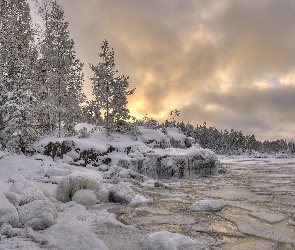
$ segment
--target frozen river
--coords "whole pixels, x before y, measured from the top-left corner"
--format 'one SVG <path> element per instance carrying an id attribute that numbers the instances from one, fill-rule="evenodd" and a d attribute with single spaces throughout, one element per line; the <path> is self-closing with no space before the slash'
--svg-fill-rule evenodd
<path id="1" fill-rule="evenodd" d="M 185 249 L 252 249 L 263 249 L 267 250 L 276 249 L 284 250 L 295 249 L 295 159 L 261 158 L 263 159 L 235 158 L 231 159 L 221 158 L 221 163 L 227 165 L 228 171 L 225 175 L 216 177 L 184 180 L 161 180 L 173 188 L 154 188 L 142 187 L 134 188 L 135 191 L 154 199 L 154 203 L 133 208 L 118 208 L 113 210 L 116 214 L 118 220 L 128 225 L 133 225 L 142 230 L 155 231 L 163 230 L 180 233 L 189 236 L 198 242 L 198 247 Z M 210 212 L 206 211 L 192 212 L 187 209 L 194 203 L 202 199 L 213 199 L 221 201 L 225 206 L 220 212 Z"/>

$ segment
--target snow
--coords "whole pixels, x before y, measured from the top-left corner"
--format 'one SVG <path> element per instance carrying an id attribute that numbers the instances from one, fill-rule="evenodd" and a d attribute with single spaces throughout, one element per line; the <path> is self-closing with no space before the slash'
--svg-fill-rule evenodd
<path id="1" fill-rule="evenodd" d="M 13 226 L 14 227 L 18 227 L 20 226 L 19 222 L 19 218 L 18 213 L 15 207 L 9 201 L 5 196 L 4 194 L 0 194 L 0 225 L 3 223 L 7 223 Z"/>
<path id="2" fill-rule="evenodd" d="M 120 182 L 119 184 L 115 185 L 113 185 L 110 189 L 110 200 L 116 203 L 126 204 L 130 203 L 133 198 L 134 198 L 136 194 L 127 184 Z"/>
<path id="3" fill-rule="evenodd" d="M 187 236 L 182 235 L 178 233 L 172 233 L 165 231 L 159 231 L 161 232 L 157 232 L 149 234 L 141 241 L 143 250 L 176 250 L 180 248 L 181 247 L 187 246 L 191 246 L 196 244 L 196 242 L 189 237 Z"/>
<path id="4" fill-rule="evenodd" d="M 55 206 L 47 199 L 48 200 L 35 200 L 31 202 L 18 207 L 18 212 L 20 219 L 21 224 L 25 227 L 30 227 L 38 230 L 46 228 L 51 226 L 55 224 L 56 223 L 57 213 Z"/>
<path id="5" fill-rule="evenodd" d="M 63 202 L 65 202 L 70 201 L 75 192 L 81 189 L 90 189 L 94 191 L 94 192 L 100 189 L 100 184 L 101 186 L 99 179 L 101 179 L 101 177 L 98 173 L 96 176 L 88 173 L 74 172 L 64 177 L 59 183 L 56 190 L 56 195 L 57 199 Z"/>
<path id="6" fill-rule="evenodd" d="M 279 158 L 220 158 L 222 164 L 226 164 L 226 174 L 205 178 L 188 178 L 178 179 L 174 178 L 156 180 L 139 173 L 139 166 L 132 165 L 136 161 L 142 161 L 141 169 L 153 167 L 152 162 L 144 162 L 148 159 L 162 162 L 161 167 L 166 167 L 170 170 L 176 167 L 176 162 L 186 158 L 191 159 L 196 156 L 208 163 L 217 159 L 210 150 L 201 149 L 196 145 L 189 148 L 152 148 L 141 139 L 134 142 L 129 135 L 114 134 L 108 140 L 101 131 L 96 131 L 88 138 L 71 137 L 79 142 L 65 154 L 68 158 L 43 156 L 41 150 L 31 157 L 11 154 L 0 154 L 0 249 L 109 249 L 113 250 L 174 249 L 252 249 L 256 246 L 280 245 L 285 249 L 295 248 L 294 235 L 294 206 L 295 160 Z M 107 164 L 89 162 L 82 167 L 77 165 L 82 150 L 94 148 L 103 148 L 108 150 L 111 146 L 115 148 L 112 152 L 100 151 L 106 158 L 110 157 L 112 161 Z M 143 135 L 147 141 L 153 137 L 160 142 L 168 136 L 159 131 L 150 135 L 146 129 Z M 179 132 L 172 130 L 167 132 L 176 139 Z M 47 141 L 59 140 L 61 144 L 65 139 L 51 139 Z M 78 150 L 78 144 L 84 146 Z"/>
<path id="7" fill-rule="evenodd" d="M 96 195 L 93 190 L 85 189 L 81 189 L 77 191 L 76 191 L 71 199 L 79 204 L 87 206 L 91 206 L 96 204 L 98 200 L 97 199 Z"/>
<path id="8" fill-rule="evenodd" d="M 86 220 L 89 214 L 84 206 L 80 205 L 76 205 L 69 208 L 59 214 L 56 224 L 45 230 L 43 234 L 46 235 L 49 244 L 48 248 L 68 249 L 75 250 L 85 249 L 94 250 L 107 250 L 107 248 L 103 242 L 93 233 L 91 229 L 91 225 Z"/>

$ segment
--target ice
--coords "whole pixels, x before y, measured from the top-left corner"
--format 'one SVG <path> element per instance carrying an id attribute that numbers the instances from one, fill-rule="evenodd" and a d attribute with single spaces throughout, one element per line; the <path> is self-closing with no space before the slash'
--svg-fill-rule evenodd
<path id="1" fill-rule="evenodd" d="M 114 185 L 110 188 L 110 200 L 117 203 L 125 204 L 129 204 L 136 194 L 128 185 L 121 182 L 120 184 Z"/>
<path id="2" fill-rule="evenodd" d="M 187 236 L 182 235 L 178 233 L 173 233 L 165 231 L 159 231 L 161 232 L 157 232 L 149 234 L 144 238 L 143 238 L 141 242 L 143 250 L 176 250 L 182 247 L 196 245 L 196 242 L 189 237 Z"/>
<path id="3" fill-rule="evenodd" d="M 189 209 L 191 211 L 218 211 L 222 210 L 223 206 L 223 205 L 220 201 L 216 200 L 206 199 L 208 200 L 201 200 L 194 203 Z"/>

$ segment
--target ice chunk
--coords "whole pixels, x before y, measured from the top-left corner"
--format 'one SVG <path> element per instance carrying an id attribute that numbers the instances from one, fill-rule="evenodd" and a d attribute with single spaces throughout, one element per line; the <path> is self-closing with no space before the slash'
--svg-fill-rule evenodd
<path id="1" fill-rule="evenodd" d="M 209 199 L 205 200 L 201 200 L 193 204 L 189 209 L 191 211 L 219 211 L 223 208 L 223 204 L 220 201 L 216 200 Z"/>
<path id="2" fill-rule="evenodd" d="M 119 184 L 115 185 L 110 188 L 110 200 L 116 203 L 128 204 L 136 194 L 128 185 L 121 182 Z"/>
<path id="3" fill-rule="evenodd" d="M 136 206 L 142 204 L 148 204 L 153 202 L 153 199 L 152 198 L 148 198 L 143 196 L 139 194 L 137 194 L 131 199 L 130 204 L 132 206 Z"/>
<path id="4" fill-rule="evenodd" d="M 159 231 L 161 232 L 157 232 L 149 234 L 144 238 L 141 241 L 142 249 L 145 250 L 176 250 L 182 247 L 188 246 L 192 246 L 196 244 L 196 242 L 189 237 L 178 233 L 172 233 L 165 231 Z"/>

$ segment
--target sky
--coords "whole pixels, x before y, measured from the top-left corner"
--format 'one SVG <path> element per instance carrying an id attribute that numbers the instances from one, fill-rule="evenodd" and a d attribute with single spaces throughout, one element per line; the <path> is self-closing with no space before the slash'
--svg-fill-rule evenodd
<path id="1" fill-rule="evenodd" d="M 92 98 L 91 82 L 88 77 L 93 76 L 88 63 L 96 65 L 100 62 L 99 53 L 104 38 L 114 50 L 116 67 L 119 75 L 129 76 L 130 89 L 136 88 L 134 95 L 128 98 L 131 115 L 141 118 L 146 114 L 160 121 L 169 118 L 170 110 L 179 109 L 181 114 L 177 119 L 196 125 L 206 121 L 207 126 L 215 126 L 218 130 L 232 128 L 245 134 L 254 134 L 258 140 L 295 139 L 295 1 L 287 0 L 136 0 L 56 0 L 65 10 L 65 18 L 69 23 L 70 36 L 74 39 L 77 56 L 84 64 L 85 82 L 85 91 L 88 97 Z"/>

